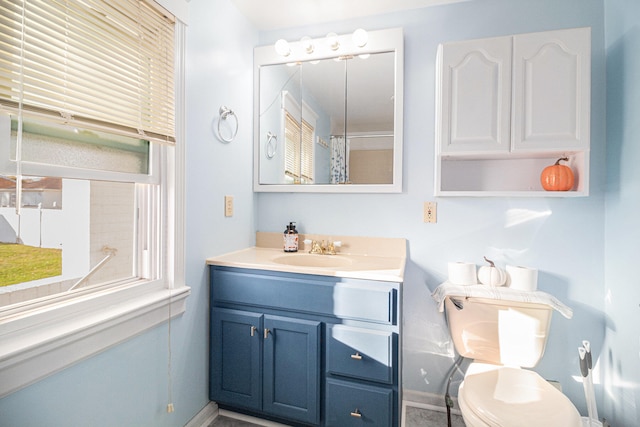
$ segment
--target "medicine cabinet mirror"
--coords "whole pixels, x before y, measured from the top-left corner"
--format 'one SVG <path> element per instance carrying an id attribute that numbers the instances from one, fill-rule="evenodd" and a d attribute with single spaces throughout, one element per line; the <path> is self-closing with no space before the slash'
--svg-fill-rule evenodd
<path id="1" fill-rule="evenodd" d="M 320 192 L 337 193 L 346 192 L 377 193 L 402 191 L 402 116 L 403 94 L 403 37 L 401 28 L 366 32 L 365 45 L 350 34 L 316 39 L 303 38 L 300 42 L 287 43 L 276 52 L 274 45 L 256 47 L 254 51 L 254 190 L 260 192 Z"/>

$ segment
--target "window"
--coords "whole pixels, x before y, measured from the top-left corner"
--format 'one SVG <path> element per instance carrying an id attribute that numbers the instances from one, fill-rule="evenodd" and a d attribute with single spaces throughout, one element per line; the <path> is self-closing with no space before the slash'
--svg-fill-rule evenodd
<path id="1" fill-rule="evenodd" d="M 56 2 L 37 0 L 10 0 L 0 3 L 0 250 L 17 245 L 39 253 L 40 248 L 58 250 L 48 260 L 61 258 L 57 271 L 34 265 L 32 257 L 23 262 L 34 277 L 0 278 L 0 367 L 0 397 L 154 325 L 170 317 L 184 312 L 184 299 L 190 292 L 183 282 L 182 206 L 183 106 L 174 102 L 176 98 L 174 76 L 183 76 L 181 57 L 184 41 L 184 25 L 152 1 L 126 0 L 121 1 L 91 0 Z"/>
<path id="2" fill-rule="evenodd" d="M 0 133 L 3 163 L 2 174 L 16 183 L 14 201 L 15 213 L 4 212 L 4 243 L 14 243 L 4 248 L 7 252 L 25 246 L 62 250 L 62 270 L 56 281 L 35 282 L 36 291 L 26 282 L 8 284 L 17 281 L 9 277 L 2 292 L 2 306 L 57 292 L 68 292 L 91 283 L 147 278 L 152 260 L 146 242 L 137 241 L 164 206 L 147 206 L 148 199 L 135 194 L 160 191 L 159 160 L 152 152 L 171 148 L 150 147 L 154 143 L 175 143 L 173 97 L 173 20 L 158 12 L 151 4 L 138 1 L 123 2 L 118 10 L 104 0 L 65 2 L 16 1 L 5 6 L 7 43 L 3 47 L 9 60 L 3 64 L 1 102 L 5 112 L 0 119 Z M 37 222 L 29 212 L 29 198 L 34 196 L 22 183 L 55 178 L 75 179 L 66 183 L 63 193 L 69 203 L 53 216 L 40 208 Z M 32 270 L 40 280 L 39 267 L 28 259 L 22 258 L 22 270 Z M 23 239 L 37 229 L 39 233 L 38 245 L 34 240 L 29 244 Z M 149 218 L 135 214 L 140 211 L 148 212 Z M 120 274 L 104 274 L 112 269 Z M 61 235 L 56 238 L 48 238 L 56 232 Z"/>
<path id="3" fill-rule="evenodd" d="M 149 243 L 142 239 L 153 234 L 147 231 L 163 207 L 143 195 L 160 191 L 159 178 L 149 171 L 159 169 L 159 159 L 149 141 L 98 131 L 92 131 L 31 119 L 21 121 L 9 115 L 1 115 L 0 128 L 11 129 L 10 135 L 4 134 L 0 149 L 9 154 L 8 168 L 17 164 L 18 129 L 21 130 L 21 146 L 22 176 L 5 175 L 1 198 L 9 202 L 1 206 L 0 244 L 4 257 L 2 263 L 12 267 L 0 274 L 0 307 L 97 285 L 115 284 L 127 280 L 150 278 L 148 272 L 153 261 L 149 253 L 159 254 L 159 250 L 148 251 Z M 35 165 L 48 176 L 29 176 L 27 171 Z M 52 269 L 51 264 L 60 264 L 59 270 Z M 34 257 L 43 261 L 34 263 Z M 28 252 L 32 257 L 21 256 Z"/>

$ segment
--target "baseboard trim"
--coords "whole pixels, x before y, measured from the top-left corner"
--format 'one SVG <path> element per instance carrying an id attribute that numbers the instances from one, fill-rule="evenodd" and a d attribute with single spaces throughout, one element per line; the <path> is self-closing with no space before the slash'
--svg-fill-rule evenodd
<path id="1" fill-rule="evenodd" d="M 215 419 L 219 415 L 219 410 L 218 405 L 214 402 L 210 401 L 207 405 L 194 416 L 184 427 L 208 427 Z"/>
<path id="2" fill-rule="evenodd" d="M 224 416 L 238 420 L 248 422 L 262 426 L 267 427 L 289 427 L 286 425 L 267 420 L 262 419 L 247 415 L 238 413 L 223 409 L 220 409 L 219 412 L 220 415 Z"/>
<path id="3" fill-rule="evenodd" d="M 431 393 L 409 390 L 403 390 L 403 414 L 404 412 L 404 406 L 408 406 L 442 412 L 446 412 L 447 410 L 445 402 L 445 396 Z M 461 415 L 457 401 L 457 397 L 451 397 L 454 404 L 453 408 L 451 408 L 451 413 L 458 415 Z"/>

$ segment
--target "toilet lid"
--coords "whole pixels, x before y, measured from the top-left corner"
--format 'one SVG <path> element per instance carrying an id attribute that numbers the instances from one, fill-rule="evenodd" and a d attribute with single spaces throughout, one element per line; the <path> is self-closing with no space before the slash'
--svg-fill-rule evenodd
<path id="1" fill-rule="evenodd" d="M 466 375 L 460 393 L 470 410 L 480 419 L 492 426 L 581 426 L 581 419 L 577 410 L 566 396 L 536 373 L 532 371 L 516 368 L 502 367 L 494 370 Z"/>

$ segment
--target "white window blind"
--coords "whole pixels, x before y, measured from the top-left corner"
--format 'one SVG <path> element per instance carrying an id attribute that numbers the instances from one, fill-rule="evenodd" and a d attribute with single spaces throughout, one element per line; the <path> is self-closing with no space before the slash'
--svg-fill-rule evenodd
<path id="1" fill-rule="evenodd" d="M 44 0 L 3 0 L 0 4 L 0 108 L 12 112 L 21 111 L 26 116 L 36 116 L 80 127 L 105 131 L 165 143 L 175 143 L 174 72 L 174 19 L 153 2 L 134 0 L 84 0 L 80 1 Z"/>
<path id="2" fill-rule="evenodd" d="M 300 124 L 287 112 L 285 112 L 285 174 L 293 178 L 296 183 L 300 183 Z"/>
<path id="3" fill-rule="evenodd" d="M 285 174 L 293 178 L 296 183 L 302 182 L 307 183 L 313 182 L 314 157 L 313 152 L 314 127 L 304 120 L 301 125 L 286 111 L 285 122 Z"/>
<path id="4" fill-rule="evenodd" d="M 314 127 L 304 120 L 302 120 L 302 133 L 301 166 L 301 172 L 303 180 L 307 182 L 313 182 L 314 170 L 314 147 L 313 143 L 314 135 Z"/>

